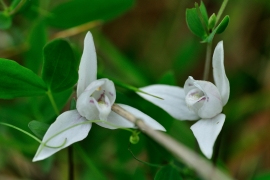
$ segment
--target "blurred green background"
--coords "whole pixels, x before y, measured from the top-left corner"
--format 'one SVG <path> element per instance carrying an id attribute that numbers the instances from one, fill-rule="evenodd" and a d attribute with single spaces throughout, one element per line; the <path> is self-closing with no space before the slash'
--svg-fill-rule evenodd
<path id="1" fill-rule="evenodd" d="M 78 64 L 82 52 L 84 36 L 89 29 L 93 34 L 98 57 L 99 77 L 105 77 L 138 87 L 160 83 L 182 86 L 189 75 L 197 79 L 202 79 L 204 65 L 206 45 L 200 43 L 200 39 L 196 37 L 188 30 L 185 20 L 185 9 L 193 7 L 195 1 L 185 0 L 76 0 L 70 1 L 6 0 L 5 2 L 10 8 L 11 17 L 0 17 L 0 57 L 14 60 L 40 75 L 42 63 L 42 49 L 46 43 L 56 38 L 65 38 L 71 43 L 77 56 Z M 225 58 L 225 69 L 230 82 L 231 90 L 230 99 L 224 110 L 226 121 L 220 137 L 221 145 L 217 165 L 237 179 L 265 180 L 270 179 L 270 68 L 270 0 L 264 0 L 257 1 L 245 0 L 229 1 L 223 15 L 230 15 L 230 24 L 223 34 L 214 36 L 213 47 L 219 40 L 224 40 Z M 130 148 L 139 159 L 156 164 L 165 165 L 171 162 L 175 162 L 183 179 L 193 179 L 184 176 L 182 172 L 188 168 L 180 164 L 166 151 L 146 136 L 141 134 L 139 143 L 135 145 L 129 145 L 129 139 L 130 133 L 122 130 L 107 130 L 94 124 L 88 136 L 84 141 L 74 144 L 75 174 L 76 179 L 148 180 L 154 178 L 158 168 L 147 166 L 135 160 L 127 149 Z M 0 125 L 0 179 L 67 180 L 67 148 L 43 161 L 35 163 L 31 162 L 39 144 L 20 132 Z M 15 125 L 30 132 L 27 125 L 31 120 L 36 120 L 50 124 L 55 120 L 56 116 L 47 97 L 33 97 L 29 98 L 18 98 L 11 100 L 0 100 L 0 121 Z M 193 122 L 175 120 L 162 110 L 141 98 L 133 92 L 117 86 L 117 102 L 128 104 L 139 109 L 158 121 L 166 128 L 169 134 L 191 148 L 198 151 L 195 139 L 190 129 Z M 72 90 L 68 90 L 58 94 L 54 94 L 58 107 L 64 111 L 69 109 L 69 102 Z M 209 16 L 213 13 L 218 13 L 222 0 L 204 0 Z"/>

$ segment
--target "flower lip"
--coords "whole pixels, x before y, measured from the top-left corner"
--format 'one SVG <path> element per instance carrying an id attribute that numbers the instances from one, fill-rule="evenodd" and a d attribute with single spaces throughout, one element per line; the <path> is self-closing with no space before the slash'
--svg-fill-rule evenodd
<path id="1" fill-rule="evenodd" d="M 100 79 L 92 82 L 79 97 L 77 103 L 77 108 L 80 113 L 82 116 L 87 118 L 88 119 L 93 116 L 93 113 L 102 120 L 107 120 L 107 117 L 111 111 L 111 107 L 112 105 L 115 101 L 116 96 L 114 95 L 116 94 L 115 89 L 113 82 L 107 79 Z M 90 111 L 86 109 L 91 108 L 89 107 L 95 108 Z"/>
<path id="2" fill-rule="evenodd" d="M 201 118 L 211 118 L 215 116 L 221 112 L 223 108 L 223 106 L 221 100 L 221 96 L 216 86 L 212 83 L 207 81 L 203 81 L 195 80 L 190 76 L 186 81 L 184 88 L 186 96 L 185 98 L 188 108 L 194 111 L 194 113 L 198 115 Z"/>
<path id="3" fill-rule="evenodd" d="M 185 98 L 186 103 L 189 108 L 195 104 L 195 103 L 204 101 L 206 98 L 204 92 L 202 91 L 198 88 L 193 88 L 195 89 L 191 89 L 187 94 Z"/>

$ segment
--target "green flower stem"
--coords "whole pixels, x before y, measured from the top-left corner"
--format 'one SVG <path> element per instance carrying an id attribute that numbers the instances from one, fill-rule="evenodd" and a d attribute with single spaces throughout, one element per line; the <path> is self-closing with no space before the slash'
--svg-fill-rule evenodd
<path id="1" fill-rule="evenodd" d="M 73 153 L 73 148 L 74 147 L 70 146 L 66 149 L 68 149 L 68 154 L 67 152 L 68 156 L 68 179 L 70 180 L 74 180 L 74 168 Z"/>
<path id="2" fill-rule="evenodd" d="M 17 6 L 9 13 L 9 15 L 13 15 L 18 12 L 27 1 L 28 0 L 21 0 Z"/>
<path id="3" fill-rule="evenodd" d="M 224 10 L 225 9 L 228 2 L 228 0 L 224 0 L 221 6 L 216 18 L 216 22 L 215 26 L 216 26 Z"/>
<path id="4" fill-rule="evenodd" d="M 28 132 L 17 127 L 7 123 L 0 122 L 1 125 L 7 126 L 17 130 L 27 135 L 33 139 L 40 143 L 42 143 L 42 141 L 33 135 Z"/>
<path id="5" fill-rule="evenodd" d="M 45 145 L 47 144 L 42 143 L 42 141 L 33 135 L 24 130 L 21 129 L 13 125 L 6 123 L 4 123 L 0 122 L 1 125 L 7 126 L 17 130 L 27 135 L 41 144 L 44 144 L 44 146 L 51 148 L 59 148 L 63 146 L 64 146 L 65 142 L 66 144 L 66 138 L 65 140 L 61 145 L 57 146 L 51 146 Z"/>
<path id="6" fill-rule="evenodd" d="M 216 141 L 216 143 L 214 147 L 214 151 L 212 159 L 213 164 L 216 166 L 217 166 L 219 156 L 221 143 L 222 139 L 223 130 L 222 132 L 222 129 Z"/>
<path id="7" fill-rule="evenodd" d="M 4 11 L 7 11 L 8 7 L 3 0 L 0 0 L 0 2 L 2 5 L 4 9 Z"/>
<path id="8" fill-rule="evenodd" d="M 60 112 L 57 106 L 51 91 L 50 88 L 47 92 L 47 94 L 51 103 L 56 114 L 57 115 L 59 116 L 60 114 Z"/>
<path id="9" fill-rule="evenodd" d="M 158 168 L 164 167 L 162 165 L 154 164 L 147 162 L 143 161 L 139 159 L 135 156 L 130 148 L 128 148 L 128 150 L 131 154 L 133 157 L 133 158 L 142 163 L 146 165 Z"/>
<path id="10" fill-rule="evenodd" d="M 207 81 L 209 77 L 209 73 L 210 69 L 211 61 L 212 45 L 212 42 L 208 43 L 207 42 L 206 53 L 206 57 L 204 69 L 203 80 L 206 80 Z"/>
<path id="11" fill-rule="evenodd" d="M 135 92 L 139 92 L 145 94 L 159 99 L 164 100 L 163 98 L 150 94 L 143 91 L 138 88 L 137 88 L 133 86 L 128 85 L 118 81 L 114 80 L 113 81 L 114 83 L 119 86 L 124 88 Z"/>

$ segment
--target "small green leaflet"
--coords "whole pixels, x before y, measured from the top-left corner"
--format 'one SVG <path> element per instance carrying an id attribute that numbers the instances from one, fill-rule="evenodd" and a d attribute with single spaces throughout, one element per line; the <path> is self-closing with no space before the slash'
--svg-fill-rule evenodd
<path id="1" fill-rule="evenodd" d="M 38 138 L 42 139 L 49 127 L 49 125 L 45 123 L 37 121 L 31 121 L 28 125 L 29 128 Z"/>
<path id="2" fill-rule="evenodd" d="M 30 70 L 20 65 L 16 62 L 11 60 L 5 59 L 1 59 L 0 57 L 0 75 L 1 73 L 0 80 L 0 98 L 5 99 L 9 99 L 17 97 L 35 96 L 40 95 L 45 95 L 47 88 L 43 80 L 38 76 Z"/>
<path id="3" fill-rule="evenodd" d="M 188 27 L 191 31 L 194 34 L 201 38 L 201 39 L 205 39 L 207 37 L 207 33 L 209 32 L 206 32 L 200 19 L 197 11 L 196 8 L 191 8 L 193 9 L 187 9 L 186 12 L 186 20 Z M 207 25 L 208 25 L 208 16 L 207 11 L 205 7 L 205 6 L 202 1 L 199 8 L 202 15 L 203 23 Z"/>

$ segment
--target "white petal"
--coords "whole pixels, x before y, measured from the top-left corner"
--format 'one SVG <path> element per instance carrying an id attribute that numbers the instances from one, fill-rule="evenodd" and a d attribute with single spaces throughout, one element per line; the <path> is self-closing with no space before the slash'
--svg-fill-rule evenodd
<path id="1" fill-rule="evenodd" d="M 211 118 L 217 115 L 218 114 L 222 112 L 223 107 L 220 94 L 216 86 L 210 82 L 206 81 L 196 81 L 196 83 L 194 85 L 199 88 L 204 92 L 206 98 L 203 105 L 199 110 L 197 113 L 198 113 L 199 117 L 204 118 Z"/>
<path id="2" fill-rule="evenodd" d="M 200 148 L 202 152 L 206 157 L 210 159 L 212 157 L 213 151 L 213 147 L 216 140 L 221 130 L 225 120 L 225 116 L 224 114 L 220 114 L 211 119 L 202 119 L 197 122 L 193 125 L 191 126 L 191 130 L 192 130 L 194 135 L 198 142 Z"/>
<path id="3" fill-rule="evenodd" d="M 222 41 L 218 43 L 214 51 L 213 58 L 213 63 L 212 61 L 213 66 L 213 70 L 214 80 L 217 87 L 221 95 L 222 99 L 223 106 L 226 104 L 229 98 L 230 91 L 230 87 L 228 79 L 225 72 L 224 63 L 224 56 L 223 43 Z"/>
<path id="4" fill-rule="evenodd" d="M 138 92 L 137 92 L 140 96 L 156 105 L 164 110 L 176 119 L 183 120 L 196 120 L 200 118 L 193 112 L 194 111 L 188 109 L 186 104 L 185 101 L 185 94 L 183 88 L 167 85 L 152 85 L 144 87 L 139 89 L 150 94 L 163 98 L 163 100 L 154 97 L 149 95 Z"/>
<path id="5" fill-rule="evenodd" d="M 145 122 L 145 123 L 151 127 L 156 130 L 166 131 L 164 127 L 155 120 L 150 117 L 142 112 L 130 106 L 122 104 L 117 104 L 120 106 L 124 109 L 132 114 L 138 118 L 139 118 Z M 118 127 L 133 128 L 135 128 L 135 125 L 124 118 L 116 113 L 112 111 L 109 115 L 108 118 L 108 122 Z M 116 127 L 111 126 L 104 123 L 99 123 L 100 126 L 111 129 L 116 129 Z"/>
<path id="6" fill-rule="evenodd" d="M 78 98 L 81 94 L 86 88 L 90 83 L 97 79 L 97 61 L 96 52 L 93 40 L 92 34 L 89 32 L 88 32 L 84 40 L 84 48 L 79 67 L 79 78 L 77 86 L 77 96 Z"/>
<path id="7" fill-rule="evenodd" d="M 42 144 L 40 145 L 36 154 L 33 160 L 33 161 L 37 161 L 42 160 L 48 157 L 66 147 L 78 141 L 80 141 L 84 139 L 88 134 L 91 128 L 91 123 L 83 124 L 75 126 L 77 124 L 81 123 L 86 122 L 86 119 L 80 116 L 76 109 L 71 111 L 68 111 L 61 114 L 56 120 L 49 128 L 43 138 L 42 142 L 45 143 L 46 141 L 46 145 L 55 147 L 59 146 L 65 142 L 65 143 L 62 147 L 56 148 L 52 148 L 45 146 Z M 62 133 L 60 132 L 63 131 Z"/>

